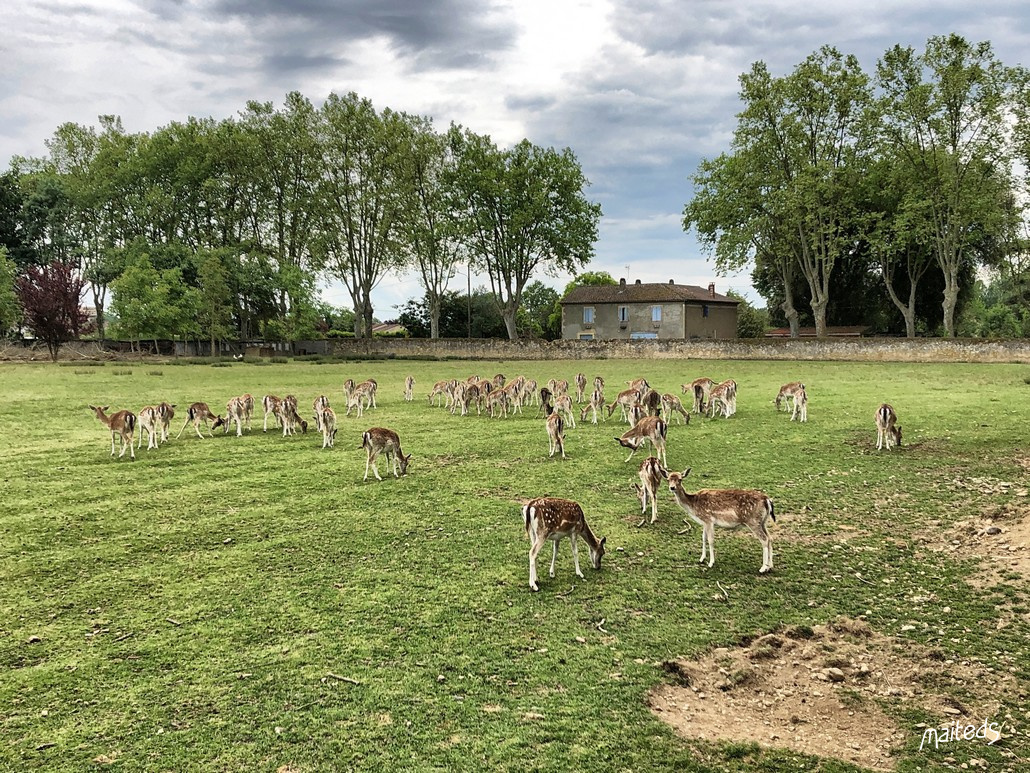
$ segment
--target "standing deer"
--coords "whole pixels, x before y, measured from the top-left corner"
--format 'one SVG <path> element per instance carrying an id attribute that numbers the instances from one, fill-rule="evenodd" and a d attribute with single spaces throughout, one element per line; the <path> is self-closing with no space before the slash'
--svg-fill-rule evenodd
<path id="1" fill-rule="evenodd" d="M 584 402 L 585 396 L 585 391 L 587 383 L 587 376 L 581 372 L 576 375 L 575 379 L 576 387 L 577 387 L 576 402 L 580 403 Z"/>
<path id="2" fill-rule="evenodd" d="M 321 430 L 323 437 L 323 449 L 327 448 L 333 448 L 337 429 L 336 414 L 327 403 L 321 410 L 321 414 L 318 420 L 318 425 Z"/>
<path id="3" fill-rule="evenodd" d="M 569 537 L 572 545 L 576 576 L 585 579 L 579 566 L 577 537 L 582 537 L 588 545 L 592 567 L 599 570 L 605 550 L 606 538 L 597 539 L 588 525 L 580 505 L 574 501 L 556 498 L 543 497 L 530 500 L 522 509 L 526 534 L 531 542 L 529 557 L 530 578 L 529 585 L 533 591 L 540 591 L 537 582 L 536 559 L 545 542 L 549 540 L 553 542 L 553 554 L 548 576 L 554 578 L 558 544 L 563 537 Z"/>
<path id="4" fill-rule="evenodd" d="M 377 480 L 382 480 L 378 472 L 377 459 L 380 453 L 385 453 L 389 464 L 395 477 L 406 474 L 408 464 L 411 458 L 410 454 L 406 456 L 402 452 L 398 434 L 392 430 L 378 427 L 374 427 L 363 433 L 361 447 L 366 450 L 366 466 L 363 481 L 367 479 L 369 468 L 371 466 Z"/>
<path id="5" fill-rule="evenodd" d="M 170 429 L 171 420 L 174 418 L 174 411 L 175 405 L 163 401 L 157 406 L 160 430 L 160 438 L 161 442 L 167 442 Z"/>
<path id="6" fill-rule="evenodd" d="M 240 398 L 242 406 L 242 417 L 246 425 L 248 432 L 252 429 L 251 425 L 255 402 L 253 396 L 248 393 L 244 393 Z"/>
<path id="7" fill-rule="evenodd" d="M 607 414 L 609 418 L 613 415 L 615 407 L 619 406 L 621 410 L 621 420 L 627 420 L 631 406 L 638 404 L 642 393 L 636 389 L 628 389 L 619 393 L 615 400 L 607 406 Z"/>
<path id="8" fill-rule="evenodd" d="M 242 429 L 245 419 L 245 403 L 244 398 L 238 396 L 230 399 L 227 403 L 227 414 L 224 420 L 224 432 L 227 434 L 230 430 L 233 423 L 236 423 L 236 433 L 238 437 L 242 436 Z"/>
<path id="9" fill-rule="evenodd" d="M 799 394 L 795 395 L 791 421 L 795 421 L 795 417 L 799 417 L 799 422 L 807 422 L 807 392 L 803 387 Z"/>
<path id="10" fill-rule="evenodd" d="M 120 442 L 121 450 L 119 454 L 119 460 L 124 455 L 127 446 L 130 453 L 130 459 L 135 460 L 134 445 L 135 437 L 136 415 L 130 411 L 126 410 L 117 411 L 109 416 L 105 414 L 110 406 L 97 406 L 89 405 L 90 410 L 94 412 L 95 417 L 111 431 L 111 456 L 115 455 L 116 437 Z"/>
<path id="11" fill-rule="evenodd" d="M 666 454 L 667 424 L 661 417 L 647 416 L 639 421 L 629 430 L 620 437 L 614 439 L 624 448 L 630 448 L 631 452 L 625 461 L 629 461 L 642 444 L 648 442 L 653 446 L 656 456 L 667 466 Z"/>
<path id="12" fill-rule="evenodd" d="M 745 525 L 761 541 L 763 548 L 763 562 L 759 572 L 763 574 L 773 570 L 771 539 L 765 525 L 767 518 L 776 519 L 772 500 L 763 492 L 755 490 L 728 489 L 720 490 L 701 490 L 693 494 L 687 493 L 681 483 L 691 473 L 689 468 L 682 473 L 669 472 L 668 476 L 669 486 L 678 504 L 688 516 L 702 527 L 702 550 L 699 562 L 705 563 L 707 548 L 708 566 L 712 567 L 715 561 L 714 546 L 714 526 L 734 529 Z"/>
<path id="13" fill-rule="evenodd" d="M 412 375 L 408 375 L 405 380 L 404 395 L 404 401 L 410 402 L 414 400 L 413 392 L 415 384 L 415 379 Z"/>
<path id="14" fill-rule="evenodd" d="M 663 418 L 668 422 L 672 417 L 674 413 L 679 414 L 681 423 L 689 424 L 690 420 L 690 415 L 684 408 L 680 399 L 672 393 L 666 393 L 661 396 L 662 411 L 664 415 Z"/>
<path id="15" fill-rule="evenodd" d="M 293 395 L 287 395 L 280 403 L 278 416 L 283 428 L 283 436 L 292 435 L 296 434 L 298 425 L 303 433 L 307 432 L 308 424 L 306 420 L 301 419 L 298 412 L 298 399 Z"/>
<path id="16" fill-rule="evenodd" d="M 897 423 L 897 416 L 891 404 L 884 403 L 876 410 L 875 421 L 877 429 L 877 450 L 881 450 L 884 444 L 889 452 L 895 444 L 900 447 L 902 439 L 902 428 Z"/>
<path id="17" fill-rule="evenodd" d="M 546 427 L 549 440 L 549 458 L 554 456 L 556 451 L 560 451 L 562 458 L 566 458 L 564 449 L 565 429 L 565 422 L 557 411 L 550 414 L 546 420 Z"/>
<path id="18" fill-rule="evenodd" d="M 561 415 L 567 424 L 576 429 L 576 423 L 574 419 L 573 403 L 570 395 L 564 393 L 554 398 L 553 408 L 553 412 Z"/>
<path id="19" fill-rule="evenodd" d="M 638 473 L 640 480 L 640 484 L 634 484 L 641 506 L 642 515 L 646 513 L 648 502 L 650 502 L 652 511 L 651 524 L 656 523 L 658 506 L 657 494 L 662 480 L 668 478 L 668 472 L 657 457 L 649 456 L 641 465 Z M 640 522 L 638 526 L 642 526 L 646 519 Z"/>
<path id="20" fill-rule="evenodd" d="M 587 405 L 582 408 L 581 413 L 581 421 L 585 421 L 588 412 L 592 412 L 592 423 L 596 425 L 598 422 L 598 413 L 604 419 L 605 398 L 602 390 L 595 388 Z"/>
<path id="21" fill-rule="evenodd" d="M 713 419 L 718 409 L 727 419 L 736 413 L 736 394 L 737 386 L 735 380 L 729 379 L 713 387 L 709 395 L 709 417 Z"/>
<path id="22" fill-rule="evenodd" d="M 790 410 L 793 402 L 801 392 L 805 389 L 805 385 L 801 382 L 792 382 L 782 385 L 775 399 L 776 411 L 781 411 L 781 406 L 786 399 L 787 402 L 786 408 Z"/>
<path id="23" fill-rule="evenodd" d="M 262 405 L 264 413 L 263 431 L 267 433 L 267 422 L 269 415 L 272 415 L 276 422 L 281 425 L 281 407 L 282 399 L 274 395 L 269 394 L 262 397 Z"/>
<path id="24" fill-rule="evenodd" d="M 325 395 L 321 395 L 313 401 L 312 406 L 316 429 L 317 431 L 322 432 L 322 417 L 325 410 L 331 406 L 328 399 Z"/>
<path id="25" fill-rule="evenodd" d="M 203 436 L 198 426 L 203 422 L 208 429 L 210 437 L 214 437 L 214 430 L 226 423 L 222 418 L 214 414 L 206 403 L 202 402 L 196 402 L 191 404 L 187 411 L 187 417 L 176 438 L 180 437 L 186 426 L 192 422 L 197 435 L 203 440 Z M 207 425 L 210 420 L 211 424 Z"/>
<path id="26" fill-rule="evenodd" d="M 711 391 L 715 384 L 712 379 L 705 377 L 701 377 L 688 384 L 681 385 L 682 393 L 692 393 L 694 401 L 692 412 L 700 414 L 705 412 Z"/>
<path id="27" fill-rule="evenodd" d="M 142 449 L 142 443 L 144 431 L 148 434 L 148 450 L 154 448 L 158 448 L 159 426 L 160 419 L 157 406 L 146 406 L 139 411 L 138 416 L 138 424 L 140 428 L 139 435 L 138 448 Z"/>

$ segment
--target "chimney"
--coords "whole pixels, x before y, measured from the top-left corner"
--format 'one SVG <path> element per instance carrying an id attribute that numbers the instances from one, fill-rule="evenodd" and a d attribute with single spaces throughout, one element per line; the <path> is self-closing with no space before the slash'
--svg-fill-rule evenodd
<path id="1" fill-rule="evenodd" d="M 672 279 L 669 280 L 669 285 L 674 285 L 674 280 Z"/>
<path id="2" fill-rule="evenodd" d="M 714 298 L 716 294 L 715 290 L 715 286 L 714 282 L 713 282 L 709 284 L 708 289 L 709 295 Z"/>
<path id="3" fill-rule="evenodd" d="M 626 283 L 626 279 L 624 278 L 620 278 L 619 285 L 620 283 L 620 287 L 625 287 Z"/>
<path id="4" fill-rule="evenodd" d="M 642 280 L 638 279 L 634 281 L 636 285 L 640 285 Z"/>

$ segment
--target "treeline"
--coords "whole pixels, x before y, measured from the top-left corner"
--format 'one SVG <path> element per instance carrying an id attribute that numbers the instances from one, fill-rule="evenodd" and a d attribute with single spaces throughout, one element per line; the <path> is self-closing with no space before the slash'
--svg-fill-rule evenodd
<path id="1" fill-rule="evenodd" d="M 121 335 L 139 340 L 157 337 L 298 339 L 324 331 L 340 313 L 317 302 L 316 281 L 341 280 L 352 298 L 354 334 L 370 337 L 374 312 L 370 292 L 389 271 L 414 270 L 428 299 L 431 334 L 436 335 L 447 285 L 459 264 L 470 263 L 490 280 L 490 297 L 512 338 L 527 282 L 540 270 L 573 270 L 591 259 L 601 208 L 584 196 L 588 183 L 572 151 L 538 147 L 526 139 L 508 150 L 461 126 L 437 132 L 429 118 L 379 108 L 355 94 L 331 95 L 318 107 L 300 93 L 290 93 L 282 106 L 251 101 L 236 117 L 220 120 L 191 117 L 148 133 L 128 133 L 115 116 L 101 116 L 98 127 L 64 123 L 47 142 L 45 158 L 16 157 L 0 180 L 0 245 L 5 246 L 18 278 L 34 267 L 70 266 L 85 281 L 96 315 L 99 338 L 105 337 L 105 312 L 113 312 Z"/>
<path id="2" fill-rule="evenodd" d="M 882 56 L 872 74 L 863 71 L 856 58 L 826 46 L 805 59 L 789 74 L 776 78 L 761 61 L 740 77 L 741 109 L 729 151 L 702 162 L 693 177 L 696 193 L 684 210 L 683 229 L 694 231 L 723 271 L 751 268 L 754 287 L 768 300 L 773 320 L 789 325 L 795 335 L 800 324 L 813 324 L 821 336 L 829 324 L 866 324 L 881 332 L 1030 335 L 1030 310 L 1026 309 L 1027 243 L 1024 214 L 1030 146 L 1030 91 L 1025 70 L 1001 64 L 988 43 L 972 44 L 956 35 L 931 38 L 922 52 L 896 45 Z M 985 271 L 996 278 L 987 292 L 976 280 Z"/>

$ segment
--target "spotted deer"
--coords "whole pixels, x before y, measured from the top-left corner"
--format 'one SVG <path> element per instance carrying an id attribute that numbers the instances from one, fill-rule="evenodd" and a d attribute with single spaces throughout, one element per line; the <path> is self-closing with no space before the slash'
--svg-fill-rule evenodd
<path id="1" fill-rule="evenodd" d="M 642 395 L 640 401 L 645 411 L 646 415 L 656 416 L 660 414 L 662 403 L 662 396 L 656 390 L 649 388 Z"/>
<path id="2" fill-rule="evenodd" d="M 174 412 L 175 405 L 164 401 L 157 405 L 160 431 L 160 438 L 161 442 L 167 442 L 169 434 L 171 422 L 174 417 Z"/>
<path id="3" fill-rule="evenodd" d="M 795 398 L 791 417 L 791 421 L 795 421 L 795 417 L 799 417 L 799 422 L 807 422 L 807 393 L 804 387 Z"/>
<path id="4" fill-rule="evenodd" d="M 712 379 L 705 377 L 701 377 L 688 384 L 681 385 L 681 389 L 684 394 L 690 393 L 693 398 L 693 405 L 692 412 L 700 414 L 704 413 L 707 407 L 710 397 L 711 390 L 716 385 Z"/>
<path id="5" fill-rule="evenodd" d="M 782 404 L 787 401 L 786 408 L 790 410 L 794 401 L 796 400 L 798 395 L 805 389 L 805 385 L 801 382 L 792 382 L 782 385 L 775 399 L 776 410 L 780 412 Z"/>
<path id="6" fill-rule="evenodd" d="M 313 401 L 312 407 L 316 430 L 322 433 L 322 416 L 325 410 L 331 406 L 329 400 L 326 395 L 321 395 Z"/>
<path id="7" fill-rule="evenodd" d="M 406 402 L 410 402 L 414 400 L 413 392 L 415 384 L 415 379 L 412 375 L 408 375 L 405 379 L 404 394 L 404 399 Z"/>
<path id="8" fill-rule="evenodd" d="M 667 422 L 671 420 L 673 414 L 678 414 L 680 418 L 680 423 L 689 424 L 690 420 L 690 415 L 684 408 L 680 399 L 675 395 L 670 393 L 666 393 L 661 396 L 661 401 L 663 417 Z"/>
<path id="9" fill-rule="evenodd" d="M 592 568 L 599 570 L 605 550 L 606 538 L 597 539 L 587 523 L 581 506 L 574 501 L 558 498 L 543 497 L 530 500 L 522 509 L 526 534 L 531 542 L 529 557 L 529 586 L 534 591 L 539 591 L 537 580 L 536 557 L 548 539 L 554 544 L 549 576 L 554 577 L 559 541 L 567 536 L 571 540 L 576 576 L 585 579 L 579 566 L 577 538 L 582 537 L 589 549 Z"/>
<path id="10" fill-rule="evenodd" d="M 336 434 L 337 434 L 337 424 L 336 415 L 332 408 L 327 403 L 322 409 L 317 423 L 323 435 L 323 449 L 328 448 L 333 448 Z"/>
<path id="11" fill-rule="evenodd" d="M 649 390 L 650 386 L 646 379 L 647 378 L 638 378 L 625 382 L 630 389 L 635 389 L 642 394 Z"/>
<path id="12" fill-rule="evenodd" d="M 363 433 L 361 446 L 366 452 L 366 466 L 363 481 L 367 479 L 370 464 L 377 480 L 382 480 L 378 472 L 378 466 L 377 459 L 380 453 L 385 453 L 395 477 L 406 474 L 411 455 L 405 456 L 402 451 L 398 434 L 394 430 L 378 427 L 373 427 Z"/>
<path id="13" fill-rule="evenodd" d="M 555 397 L 553 405 L 553 411 L 560 414 L 566 423 L 573 428 L 576 428 L 576 423 L 574 419 L 574 412 L 572 398 L 567 392 Z"/>
<path id="14" fill-rule="evenodd" d="M 441 380 L 434 384 L 428 396 L 428 405 L 433 406 L 441 406 L 447 401 L 448 387 L 457 382 L 450 380 Z"/>
<path id="15" fill-rule="evenodd" d="M 248 431 L 252 429 L 251 425 L 255 404 L 253 396 L 248 393 L 246 393 L 240 396 L 242 407 L 242 417 Z"/>
<path id="16" fill-rule="evenodd" d="M 736 381 L 729 379 L 715 386 L 711 389 L 708 409 L 710 418 L 714 418 L 717 411 L 722 413 L 724 417 L 728 418 L 736 413 Z"/>
<path id="17" fill-rule="evenodd" d="M 657 520 L 658 506 L 657 494 L 663 480 L 668 478 L 668 473 L 659 459 L 650 455 L 641 465 L 638 473 L 641 484 L 634 484 L 641 506 L 641 513 L 645 515 L 649 501 L 652 513 L 650 523 L 654 524 Z M 637 525 L 642 527 L 646 518 Z"/>
<path id="18" fill-rule="evenodd" d="M 640 402 L 641 392 L 636 389 L 628 389 L 619 393 L 613 402 L 607 406 L 607 414 L 609 418 L 613 415 L 616 406 L 620 407 L 621 411 L 621 419 L 626 420 L 629 414 L 630 407 Z"/>
<path id="19" fill-rule="evenodd" d="M 146 406 L 140 410 L 137 416 L 137 422 L 140 428 L 138 444 L 137 448 L 142 449 L 142 444 L 144 432 L 146 432 L 148 437 L 148 450 L 154 448 L 158 448 L 159 426 L 160 420 L 157 406 Z"/>
<path id="20" fill-rule="evenodd" d="M 576 387 L 577 387 L 576 398 L 576 403 L 583 403 L 585 399 L 585 393 L 587 382 L 587 376 L 581 372 L 576 375 L 575 379 Z"/>
<path id="21" fill-rule="evenodd" d="M 889 452 L 895 445 L 900 447 L 902 443 L 902 427 L 898 425 L 896 412 L 890 404 L 884 403 L 876 410 L 875 419 L 877 431 L 877 450 L 881 450 L 884 444 Z"/>
<path id="22" fill-rule="evenodd" d="M 268 416 L 272 415 L 275 421 L 281 426 L 281 407 L 282 399 L 274 395 L 269 394 L 262 397 L 262 405 L 264 413 L 263 431 L 267 433 Z"/>
<path id="23" fill-rule="evenodd" d="M 593 381 L 595 391 L 596 390 L 604 391 L 605 383 L 604 378 L 599 375 L 596 375 Z"/>
<path id="24" fill-rule="evenodd" d="M 123 457 L 127 447 L 130 453 L 130 459 L 135 460 L 134 446 L 137 417 L 133 412 L 126 410 L 118 411 L 110 415 L 105 414 L 109 410 L 109 406 L 97 406 L 89 405 L 90 410 L 94 412 L 95 417 L 111 431 L 111 455 L 115 456 L 116 438 L 120 443 L 119 459 Z"/>
<path id="25" fill-rule="evenodd" d="M 568 380 L 562 379 L 550 379 L 548 382 L 547 387 L 555 397 L 568 392 L 569 386 Z"/>
<path id="26" fill-rule="evenodd" d="M 708 566 L 712 567 L 715 561 L 714 544 L 714 526 L 733 529 L 745 526 L 761 541 L 763 548 L 763 563 L 758 573 L 765 574 L 773 569 L 772 541 L 764 524 L 768 518 L 776 519 L 772 500 L 763 492 L 755 490 L 727 489 L 717 490 L 701 490 L 693 494 L 687 493 L 683 486 L 683 480 L 689 475 L 691 467 L 680 473 L 668 472 L 669 487 L 678 505 L 686 512 L 688 516 L 702 527 L 702 551 L 699 561 L 704 564 L 707 553 Z"/>
<path id="27" fill-rule="evenodd" d="M 565 459 L 566 455 L 564 450 L 565 430 L 565 423 L 559 412 L 553 412 L 546 418 L 546 426 L 549 442 L 549 458 L 553 457 L 555 453 L 560 451 L 562 458 Z"/>
<path id="28" fill-rule="evenodd" d="M 598 413 L 604 419 L 605 398 L 602 390 L 595 388 L 591 395 L 588 404 L 581 409 L 581 421 L 585 421 L 588 412 L 592 412 L 592 423 L 596 425 L 598 422 Z"/>
<path id="29" fill-rule="evenodd" d="M 224 431 L 227 435 L 233 423 L 236 425 L 236 433 L 237 437 L 242 436 L 242 429 L 245 419 L 245 407 L 243 397 L 238 396 L 230 399 L 227 403 L 227 413 L 224 422 Z"/>
<path id="30" fill-rule="evenodd" d="M 202 422 L 208 430 L 211 437 L 214 437 L 214 430 L 225 424 L 225 420 L 213 413 L 205 402 L 195 402 L 188 407 L 186 419 L 176 438 L 178 438 L 189 424 L 193 424 L 196 434 L 203 440 L 203 436 L 199 428 Z"/>
<path id="31" fill-rule="evenodd" d="M 666 449 L 667 432 L 668 424 L 661 417 L 646 416 L 620 437 L 614 438 L 620 445 L 632 450 L 626 460 L 628 462 L 643 443 L 650 443 L 654 450 L 656 456 L 667 466 Z"/>
<path id="32" fill-rule="evenodd" d="M 298 399 L 293 395 L 287 395 L 282 400 L 280 407 L 279 416 L 283 429 L 283 436 L 295 435 L 299 426 L 302 432 L 306 434 L 308 426 L 307 421 L 302 419 L 298 412 Z"/>

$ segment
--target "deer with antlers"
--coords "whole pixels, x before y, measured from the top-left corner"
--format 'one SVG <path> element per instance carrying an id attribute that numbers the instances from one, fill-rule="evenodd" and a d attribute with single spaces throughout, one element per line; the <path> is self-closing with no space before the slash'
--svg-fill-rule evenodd
<path id="1" fill-rule="evenodd" d="M 108 416 L 105 412 L 109 410 L 109 406 L 97 406 L 89 405 L 90 410 L 94 412 L 95 417 L 111 431 L 111 455 L 115 456 L 116 438 L 120 443 L 121 450 L 119 454 L 119 459 L 123 457 L 127 447 L 130 453 L 130 459 L 135 459 L 134 449 L 135 429 L 137 418 L 135 414 L 127 410 L 118 411 Z"/>
<path id="2" fill-rule="evenodd" d="M 620 437 L 614 438 L 620 445 L 632 450 L 626 460 L 628 462 L 639 448 L 645 443 L 650 443 L 656 455 L 667 466 L 666 449 L 667 431 L 668 427 L 667 423 L 659 417 L 651 416 L 646 416 L 641 419 L 629 430 Z"/>
<path id="3" fill-rule="evenodd" d="M 691 467 L 681 473 L 669 472 L 668 477 L 669 487 L 678 505 L 686 512 L 688 516 L 702 527 L 702 550 L 699 562 L 704 563 L 707 555 L 709 569 L 715 563 L 714 544 L 714 530 L 716 526 L 733 529 L 745 526 L 759 539 L 763 547 L 763 563 L 758 573 L 763 574 L 773 570 L 773 560 L 771 540 L 765 524 L 768 518 L 776 519 L 772 500 L 763 492 L 755 490 L 727 489 L 719 490 L 701 490 L 693 494 L 687 493 L 683 486 L 683 480 L 689 475 Z"/>
<path id="4" fill-rule="evenodd" d="M 581 506 L 574 501 L 558 498 L 542 497 L 530 500 L 522 509 L 526 534 L 531 542 L 529 557 L 530 578 L 529 585 L 533 591 L 539 591 L 535 559 L 547 540 L 553 541 L 553 551 L 549 577 L 554 578 L 559 541 L 567 536 L 571 540 L 576 576 L 585 579 L 579 565 L 577 538 L 583 538 L 589 549 L 592 568 L 599 570 L 605 550 L 606 538 L 597 539 L 587 523 Z"/>
<path id="5" fill-rule="evenodd" d="M 385 453 L 388 461 L 388 468 L 392 468 L 394 476 L 399 477 L 406 474 L 411 455 L 403 455 L 398 434 L 394 430 L 378 427 L 374 427 L 363 433 L 361 446 L 366 452 L 366 466 L 363 481 L 367 479 L 370 465 L 377 480 L 382 480 L 378 472 L 377 458 L 381 453 Z"/>
<path id="6" fill-rule="evenodd" d="M 650 523 L 653 524 L 657 521 L 658 503 L 657 494 L 661 486 L 662 481 L 668 478 L 668 473 L 659 459 L 650 455 L 641 465 L 638 474 L 641 484 L 634 484 L 641 507 L 641 511 L 644 515 L 650 502 L 652 513 Z M 646 518 L 637 525 L 642 527 Z"/>
<path id="7" fill-rule="evenodd" d="M 883 446 L 889 451 L 895 446 L 901 447 L 902 435 L 902 428 L 897 423 L 898 418 L 896 412 L 890 404 L 884 403 L 876 410 L 875 419 L 877 431 L 877 450 L 881 450 Z"/>
<path id="8" fill-rule="evenodd" d="M 200 424 L 204 423 L 209 432 L 210 437 L 214 437 L 214 430 L 225 424 L 225 420 L 212 412 L 207 404 L 203 402 L 196 402 L 191 404 L 187 411 L 187 417 L 177 436 L 181 437 L 182 433 L 189 424 L 192 423 L 197 435 L 203 440 L 203 436 L 199 428 Z"/>

